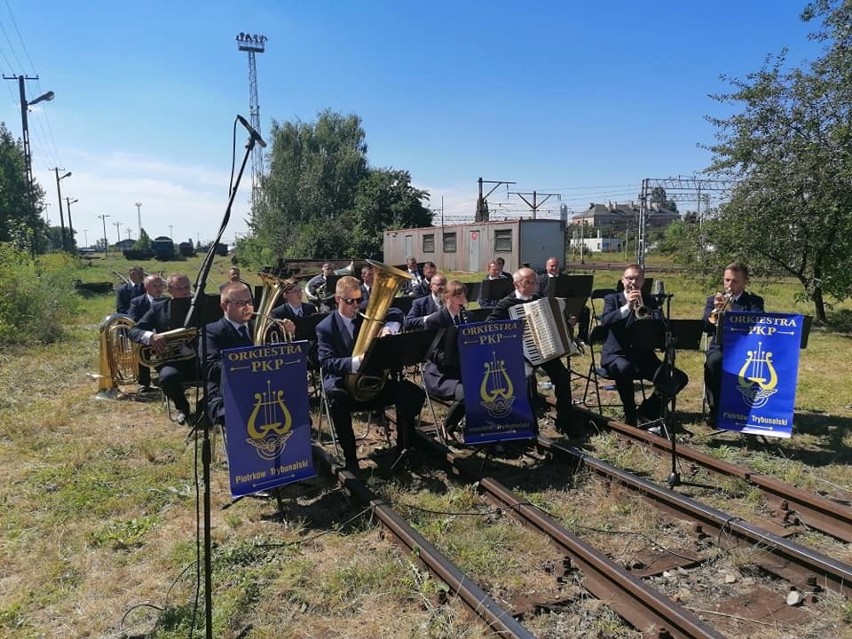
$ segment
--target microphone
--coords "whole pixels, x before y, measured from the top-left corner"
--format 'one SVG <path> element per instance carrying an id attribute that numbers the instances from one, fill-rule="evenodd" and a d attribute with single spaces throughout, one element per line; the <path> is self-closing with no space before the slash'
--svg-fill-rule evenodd
<path id="1" fill-rule="evenodd" d="M 267 145 L 266 143 L 260 135 L 249 123 L 245 118 L 238 114 L 236 117 L 239 121 L 249 133 L 251 138 L 257 142 L 264 149 Z"/>

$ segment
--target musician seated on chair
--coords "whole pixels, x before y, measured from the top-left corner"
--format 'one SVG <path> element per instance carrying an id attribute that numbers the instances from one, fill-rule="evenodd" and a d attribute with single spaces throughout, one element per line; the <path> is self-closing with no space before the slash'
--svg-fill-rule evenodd
<path id="1" fill-rule="evenodd" d="M 444 302 L 443 292 L 446 285 L 446 278 L 443 274 L 437 273 L 432 276 L 430 283 L 430 290 L 429 294 L 418 298 L 413 301 L 411 308 L 405 318 L 404 327 L 407 330 L 415 330 L 429 328 L 434 328 L 427 324 L 430 316 L 441 308 Z"/>
<path id="2" fill-rule="evenodd" d="M 254 335 L 255 323 L 252 318 L 255 314 L 252 296 L 245 284 L 239 281 L 233 281 L 224 285 L 220 291 L 220 307 L 223 312 L 223 317 L 205 326 L 205 339 L 207 382 L 205 392 L 207 400 L 207 414 L 212 424 L 224 424 L 224 405 L 221 386 L 222 351 L 229 349 L 254 345 Z M 282 322 L 282 330 L 290 332 L 295 331 L 295 326 L 291 320 L 285 318 Z"/>
<path id="3" fill-rule="evenodd" d="M 362 300 L 359 308 L 360 312 L 365 310 L 371 293 L 373 288 L 374 280 L 374 273 L 372 265 L 366 263 L 361 270 L 361 286 Z"/>
<path id="4" fill-rule="evenodd" d="M 355 277 L 345 276 L 338 280 L 335 292 L 336 310 L 318 324 L 317 331 L 319 358 L 323 373 L 323 388 L 327 399 L 332 421 L 342 449 L 347 469 L 358 471 L 358 463 L 356 442 L 352 424 L 352 412 L 369 411 L 382 408 L 392 404 L 396 405 L 397 431 L 396 458 L 413 446 L 415 422 L 423 406 L 425 395 L 420 387 L 406 380 L 387 379 L 384 385 L 374 398 L 367 401 L 357 401 L 346 387 L 347 375 L 358 373 L 364 358 L 363 354 L 352 355 L 362 325 L 375 319 L 367 319 L 357 311 L 361 300 L 360 282 Z M 395 309 L 391 309 L 379 337 L 399 331 L 403 314 Z"/>
<path id="5" fill-rule="evenodd" d="M 307 284 L 307 288 L 308 298 L 316 301 L 318 309 L 322 312 L 327 312 L 333 309 L 333 291 L 329 291 L 329 284 L 328 280 L 334 276 L 334 271 L 330 263 L 324 263 L 319 274 L 310 279 Z"/>
<path id="6" fill-rule="evenodd" d="M 183 359 L 172 361 L 166 361 L 155 366 L 158 373 L 159 385 L 166 396 L 173 402 L 176 412 L 176 421 L 181 425 L 185 424 L 191 412 L 182 384 L 199 380 L 197 356 L 190 359 Z M 168 352 L 168 340 L 161 335 L 169 329 L 171 323 L 169 298 L 155 302 L 135 326 L 129 332 L 130 338 L 134 341 L 150 346 L 157 355 Z M 189 278 L 184 274 L 177 273 L 167 277 L 167 289 L 173 299 L 184 298 L 191 296 L 191 286 Z"/>
<path id="7" fill-rule="evenodd" d="M 140 321 L 145 314 L 151 307 L 153 303 L 161 299 L 165 283 L 160 275 L 149 275 L 144 278 L 144 285 L 145 293 L 132 299 L 127 314 L 134 322 Z M 137 372 L 137 380 L 139 384 L 138 393 L 144 393 L 152 391 L 150 387 L 151 380 L 149 367 L 139 364 Z"/>
<path id="8" fill-rule="evenodd" d="M 445 418 L 445 430 L 448 436 L 452 438 L 453 434 L 464 415 L 464 393 L 461 378 L 461 371 L 457 343 L 457 327 L 466 322 L 464 306 L 467 302 L 467 294 L 465 286 L 459 280 L 452 280 L 444 287 L 443 294 L 444 306 L 431 314 L 428 319 L 429 328 L 436 328 L 441 330 L 423 366 L 423 382 L 429 394 L 443 400 L 452 401 Z"/>
<path id="9" fill-rule="evenodd" d="M 144 293 L 143 284 L 144 272 L 141 266 L 132 266 L 128 273 L 128 280 L 117 289 L 116 298 L 116 313 L 128 313 L 132 299 Z"/>
<path id="10" fill-rule="evenodd" d="M 302 288 L 297 280 L 290 279 L 285 281 L 283 288 L 285 303 L 273 308 L 271 312 L 271 316 L 276 319 L 286 319 L 295 320 L 298 318 L 312 315 L 317 312 L 317 308 L 314 304 L 302 301 Z"/>
<path id="11" fill-rule="evenodd" d="M 562 293 L 562 290 L 568 288 L 568 276 L 560 272 L 559 258 L 551 256 L 546 260 L 545 269 L 545 273 L 537 277 L 537 295 L 541 297 L 554 296 L 568 296 L 570 293 Z M 589 328 L 591 320 L 591 314 L 588 308 L 584 307 L 578 320 L 578 340 L 581 342 L 588 342 Z"/>
<path id="12" fill-rule="evenodd" d="M 741 262 L 734 262 L 726 266 L 723 277 L 723 291 L 707 298 L 703 316 L 705 331 L 709 336 L 710 341 L 708 347 L 704 367 L 705 396 L 708 404 L 708 425 L 715 428 L 717 422 L 719 397 L 721 385 L 723 360 L 721 346 L 715 339 L 720 313 L 728 310 L 739 311 L 764 312 L 764 301 L 762 297 L 746 292 L 745 288 L 749 280 L 748 266 Z"/>
<path id="13" fill-rule="evenodd" d="M 572 411 L 573 403 L 571 393 L 570 374 L 560 357 L 539 365 L 547 374 L 553 384 L 557 403 L 556 408 L 557 413 L 556 426 L 560 431 L 574 435 L 581 435 Z M 516 305 L 540 299 L 535 293 L 537 281 L 535 272 L 531 269 L 525 267 L 520 269 L 513 274 L 514 291 L 499 301 L 488 316 L 487 321 L 505 320 L 510 319 L 509 309 Z M 538 395 L 534 375 L 529 378 L 529 392 L 532 405 L 535 406 Z M 571 321 L 576 322 L 576 318 L 571 317 Z"/>
<path id="14" fill-rule="evenodd" d="M 637 411 L 634 395 L 634 379 L 644 379 L 661 385 L 664 380 L 654 378 L 661 369 L 662 362 L 652 348 L 633 347 L 631 329 L 639 321 L 660 321 L 661 313 L 656 299 L 650 296 L 643 297 L 641 291 L 644 281 L 644 271 L 638 264 L 631 264 L 625 269 L 622 279 L 624 290 L 606 295 L 600 323 L 609 329 L 601 351 L 601 366 L 614 381 L 624 408 L 626 424 L 637 426 L 637 414 L 649 420 L 659 419 L 663 406 L 663 396 L 656 389 Z M 674 395 L 688 383 L 687 375 L 678 369 L 673 369 Z"/>
<path id="15" fill-rule="evenodd" d="M 498 303 L 499 299 L 486 298 L 483 296 L 489 288 L 485 284 L 485 282 L 506 279 L 497 260 L 493 260 L 488 263 L 488 269 L 486 278 L 483 280 L 480 289 L 480 294 L 477 300 L 476 300 L 480 307 L 481 308 L 492 308 Z"/>

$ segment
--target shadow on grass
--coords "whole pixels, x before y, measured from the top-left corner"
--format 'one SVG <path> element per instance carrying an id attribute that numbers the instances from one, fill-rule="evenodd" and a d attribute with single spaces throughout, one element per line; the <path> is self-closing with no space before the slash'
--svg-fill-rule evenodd
<path id="1" fill-rule="evenodd" d="M 852 418 L 848 418 L 814 413 L 795 413 L 793 434 L 790 439 L 769 438 L 750 435 L 739 435 L 731 431 L 732 437 L 715 437 L 707 442 L 707 446 L 711 448 L 729 447 L 762 452 L 778 456 L 814 467 L 852 462 L 852 448 L 843 442 L 852 425 Z M 801 444 L 796 435 L 817 438 L 817 441 Z"/>

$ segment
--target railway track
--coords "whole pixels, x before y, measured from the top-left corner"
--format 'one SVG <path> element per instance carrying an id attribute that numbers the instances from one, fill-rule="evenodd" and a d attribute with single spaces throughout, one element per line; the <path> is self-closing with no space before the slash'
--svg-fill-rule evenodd
<path id="1" fill-rule="evenodd" d="M 726 637 L 696 615 L 663 594 L 645 579 L 651 572 L 631 571 L 582 540 L 553 517 L 509 490 L 494 477 L 483 477 L 476 471 L 482 460 L 465 459 L 423 433 L 420 448 L 427 448 L 439 463 L 447 465 L 451 473 L 477 485 L 484 497 L 515 517 L 526 527 L 546 536 L 564 557 L 563 570 L 570 572 L 579 568 L 584 588 L 592 595 L 605 602 L 631 626 L 656 637 Z M 749 523 L 611 466 L 581 451 L 546 437 L 538 437 L 535 447 L 547 456 L 570 461 L 570 465 L 586 467 L 605 481 L 627 488 L 673 518 L 691 520 L 695 540 L 711 540 L 719 548 L 747 546 L 756 550 L 754 562 L 767 572 L 792 585 L 791 589 L 808 594 L 815 602 L 818 593 L 827 590 L 849 598 L 852 568 Z M 503 636 L 533 636 L 515 617 L 523 613 L 500 605 L 449 559 L 439 552 L 385 502 L 369 491 L 363 483 L 341 471 L 337 476 L 353 497 L 372 508 L 379 519 L 397 541 L 403 545 L 438 578 L 445 582 L 483 622 Z M 549 602 L 532 602 L 532 608 L 547 609 Z"/>

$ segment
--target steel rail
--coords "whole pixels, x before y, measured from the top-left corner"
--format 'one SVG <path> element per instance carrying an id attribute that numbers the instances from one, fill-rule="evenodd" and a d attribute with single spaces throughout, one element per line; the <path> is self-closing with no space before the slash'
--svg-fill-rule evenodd
<path id="1" fill-rule="evenodd" d="M 409 549 L 415 559 L 422 564 L 439 579 L 448 585 L 473 612 L 482 619 L 501 637 L 508 637 L 522 639 L 534 639 L 535 635 L 532 634 L 454 564 L 413 528 L 388 505 L 352 473 L 335 466 L 329 454 L 315 443 L 312 448 L 314 457 L 336 473 L 338 482 L 359 502 L 370 507 L 372 512 L 397 541 L 401 545 Z"/>
<path id="2" fill-rule="evenodd" d="M 717 536 L 717 541 L 729 545 L 737 545 L 741 540 L 764 550 L 768 556 L 761 564 L 765 569 L 782 578 L 794 581 L 799 580 L 804 590 L 815 580 L 818 585 L 852 599 L 852 567 L 813 550 L 762 529 L 740 519 L 615 467 L 576 448 L 562 445 L 549 438 L 539 435 L 537 441 L 540 447 L 553 453 L 568 457 L 572 460 L 581 463 L 609 481 L 616 482 L 632 490 L 673 515 L 690 519 L 699 523 L 704 531 L 713 530 Z"/>
<path id="3" fill-rule="evenodd" d="M 846 542 L 852 542 L 852 509 L 827 499 L 784 483 L 774 478 L 754 472 L 747 468 L 723 461 L 684 445 L 677 443 L 677 457 L 721 474 L 738 478 L 758 488 L 766 494 L 778 500 L 778 508 L 784 512 L 784 522 L 794 524 L 799 523 Z M 657 452 L 671 454 L 671 443 L 668 439 L 599 415 L 581 407 L 574 407 L 579 411 L 598 424 L 602 424 L 622 436 L 648 445 Z"/>

